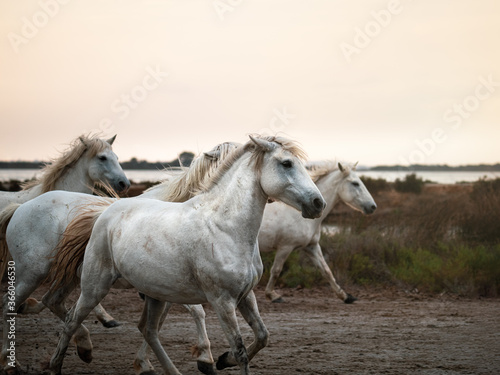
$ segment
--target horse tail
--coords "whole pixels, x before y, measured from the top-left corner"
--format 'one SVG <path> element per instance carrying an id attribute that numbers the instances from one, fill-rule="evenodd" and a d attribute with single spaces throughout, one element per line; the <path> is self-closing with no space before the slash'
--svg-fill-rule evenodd
<path id="1" fill-rule="evenodd" d="M 78 212 L 76 217 L 69 223 L 64 232 L 62 237 L 57 246 L 52 257 L 52 263 L 47 277 L 45 282 L 51 282 L 51 290 L 56 290 L 72 283 L 78 284 L 78 270 L 83 261 L 86 247 L 88 243 L 95 223 L 104 210 L 115 201 L 111 199 L 104 199 L 102 201 L 81 207 Z"/>
<path id="2" fill-rule="evenodd" d="M 6 233 L 7 227 L 13 215 L 17 209 L 21 204 L 17 203 L 11 203 L 0 212 L 0 280 L 2 280 L 10 255 L 7 244 L 6 239 Z"/>

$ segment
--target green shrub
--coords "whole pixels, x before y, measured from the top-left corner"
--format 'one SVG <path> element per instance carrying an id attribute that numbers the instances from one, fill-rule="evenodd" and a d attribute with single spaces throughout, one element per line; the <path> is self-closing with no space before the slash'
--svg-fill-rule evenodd
<path id="1" fill-rule="evenodd" d="M 314 266 L 304 253 L 297 251 L 293 251 L 288 258 L 285 263 L 276 285 L 282 285 L 288 287 L 295 287 L 300 286 L 308 288 L 312 287 L 315 285 L 324 285 L 326 282 L 318 268 Z M 274 261 L 276 252 L 260 253 L 264 266 L 264 272 L 259 284 L 263 286 L 266 285 L 269 280 L 270 274 L 270 270 Z"/>
<path id="2" fill-rule="evenodd" d="M 394 183 L 394 187 L 396 191 L 405 193 L 407 192 L 411 193 L 420 194 L 422 191 L 424 185 L 424 181 L 413 173 L 406 175 L 404 180 L 396 179 Z"/>
<path id="3" fill-rule="evenodd" d="M 391 189 L 391 184 L 386 180 L 382 178 L 378 178 L 376 179 L 371 177 L 365 176 L 361 176 L 360 178 L 368 190 L 372 195 L 375 195 L 379 193 L 379 192 L 386 191 Z"/>

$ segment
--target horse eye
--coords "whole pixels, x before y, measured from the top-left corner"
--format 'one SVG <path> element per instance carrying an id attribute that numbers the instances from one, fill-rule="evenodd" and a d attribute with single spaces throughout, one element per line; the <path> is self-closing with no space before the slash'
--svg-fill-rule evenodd
<path id="1" fill-rule="evenodd" d="M 107 159 L 107 157 L 103 155 L 99 156 L 98 155 L 98 159 L 101 161 L 106 161 Z"/>
<path id="2" fill-rule="evenodd" d="M 352 185 L 356 187 L 359 187 L 361 185 L 357 182 L 352 182 Z"/>
<path id="3" fill-rule="evenodd" d="M 284 160 L 281 164 L 283 165 L 283 167 L 287 168 L 291 168 L 293 164 L 292 165 L 292 161 L 288 160 Z"/>

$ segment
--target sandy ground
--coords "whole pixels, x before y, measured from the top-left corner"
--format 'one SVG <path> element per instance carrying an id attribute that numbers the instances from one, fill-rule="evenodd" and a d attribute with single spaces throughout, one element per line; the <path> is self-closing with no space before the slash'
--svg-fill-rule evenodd
<path id="1" fill-rule="evenodd" d="M 295 374 L 500 374 L 500 299 L 466 299 L 448 295 L 430 296 L 400 291 L 377 289 L 348 289 L 360 299 L 350 306 L 336 299 L 327 288 L 305 289 L 281 289 L 286 301 L 281 304 L 272 304 L 266 300 L 260 287 L 256 292 L 262 316 L 270 332 L 270 343 L 251 361 L 251 373 L 264 375 Z M 104 329 L 92 316 L 85 322 L 91 333 L 94 345 L 94 360 L 90 365 L 80 361 L 73 345 L 69 348 L 62 373 L 72 375 L 95 374 L 119 375 L 134 374 L 132 363 L 142 338 L 136 326 L 143 305 L 135 291 L 113 290 L 102 303 L 114 317 L 123 324 L 118 328 Z M 62 324 L 46 310 L 39 315 L 17 317 L 17 357 L 28 374 L 39 374 L 43 363 L 47 361 L 55 348 Z M 195 329 L 189 314 L 180 307 L 174 307 L 161 333 L 161 340 L 168 354 L 183 374 L 198 374 L 195 360 L 191 357 L 190 348 L 196 341 Z M 213 311 L 207 306 L 207 325 L 215 359 L 227 350 L 227 344 Z M 250 342 L 253 333 L 241 319 L 240 326 L 246 343 Z M 240 374 L 238 369 L 219 370 L 219 374 Z M 153 362 L 159 374 L 163 373 L 155 358 Z"/>

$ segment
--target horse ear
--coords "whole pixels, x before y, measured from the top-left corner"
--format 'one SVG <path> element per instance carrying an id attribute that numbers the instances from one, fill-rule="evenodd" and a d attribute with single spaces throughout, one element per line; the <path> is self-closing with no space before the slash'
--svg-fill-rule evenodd
<path id="1" fill-rule="evenodd" d="M 338 163 L 338 167 L 341 172 L 344 172 L 345 169 L 339 161 Z"/>
<path id="2" fill-rule="evenodd" d="M 80 136 L 79 139 L 84 146 L 87 147 L 88 147 L 88 144 L 83 136 Z"/>
<path id="3" fill-rule="evenodd" d="M 204 152 L 204 154 L 205 156 L 210 159 L 215 160 L 219 158 L 220 156 L 220 150 L 210 150 L 212 151 Z"/>
<path id="4" fill-rule="evenodd" d="M 357 164 L 358 166 L 359 161 L 358 161 L 353 165 L 352 169 L 353 171 L 356 170 Z"/>
<path id="5" fill-rule="evenodd" d="M 264 139 L 256 137 L 254 137 L 250 135 L 251 136 L 249 136 L 253 143 L 267 151 L 272 151 L 275 147 L 276 146 L 272 143 Z"/>
<path id="6" fill-rule="evenodd" d="M 105 141 L 110 145 L 112 145 L 115 140 L 117 135 L 115 133 L 115 135 L 107 140 Z"/>

